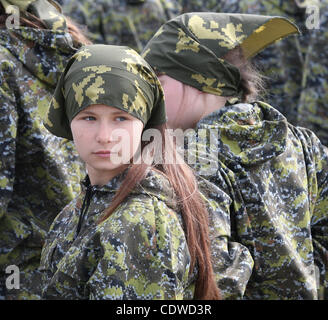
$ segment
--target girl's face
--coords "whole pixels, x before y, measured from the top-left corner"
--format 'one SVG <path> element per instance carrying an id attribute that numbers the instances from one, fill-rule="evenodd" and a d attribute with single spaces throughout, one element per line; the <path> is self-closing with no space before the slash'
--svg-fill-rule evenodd
<path id="1" fill-rule="evenodd" d="M 114 107 L 100 104 L 96 104 L 88 107 L 77 114 L 73 119 L 71 123 L 71 128 L 74 142 L 77 150 L 81 158 L 85 162 L 89 177 L 92 185 L 103 185 L 126 168 L 137 151 L 141 141 L 141 137 L 143 129 L 143 123 L 138 119 L 129 114 Z"/>

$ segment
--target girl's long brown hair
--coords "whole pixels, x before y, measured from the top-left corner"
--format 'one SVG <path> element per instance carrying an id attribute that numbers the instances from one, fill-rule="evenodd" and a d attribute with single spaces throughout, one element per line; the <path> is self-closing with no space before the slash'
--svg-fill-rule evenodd
<path id="1" fill-rule="evenodd" d="M 88 45 L 92 43 L 87 37 L 80 27 L 69 18 L 70 17 L 65 16 L 66 21 L 67 25 L 68 31 L 72 37 L 73 41 L 75 45 Z M 28 27 L 38 29 L 47 29 L 43 21 L 34 15 L 28 12 L 21 12 L 20 17 L 20 26 L 24 27 Z M 6 13 L 1 3 L 0 4 L 0 28 L 5 28 L 7 18 L 11 15 Z"/>
<path id="2" fill-rule="evenodd" d="M 164 161 L 159 165 L 150 165 L 144 162 L 140 164 L 132 164 L 121 186 L 115 195 L 110 206 L 104 213 L 99 222 L 106 220 L 130 193 L 135 186 L 144 178 L 150 168 L 160 172 L 166 176 L 174 189 L 180 204 L 181 211 L 184 223 L 186 237 L 191 257 L 191 272 L 196 264 L 198 268 L 198 276 L 195 287 L 194 299 L 204 299 L 209 300 L 220 299 L 220 293 L 216 283 L 211 258 L 209 231 L 208 213 L 204 202 L 198 189 L 196 179 L 191 168 L 182 160 L 176 152 L 171 139 L 167 139 L 166 133 L 167 125 L 162 125 L 155 128 L 160 131 L 162 139 L 162 152 L 161 156 Z M 167 155 L 176 155 L 176 161 L 168 161 Z M 143 151 L 146 145 L 141 147 Z"/>

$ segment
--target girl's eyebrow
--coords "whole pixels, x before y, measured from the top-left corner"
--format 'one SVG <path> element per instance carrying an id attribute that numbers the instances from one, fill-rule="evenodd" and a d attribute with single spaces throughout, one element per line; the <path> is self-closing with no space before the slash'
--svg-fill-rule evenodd
<path id="1" fill-rule="evenodd" d="M 130 115 L 128 113 L 119 109 L 117 109 L 117 110 L 112 112 L 113 115 L 121 114 L 126 115 Z"/>
<path id="2" fill-rule="evenodd" d="M 127 116 L 130 114 L 126 112 L 119 109 L 116 110 L 111 112 L 112 115 L 123 115 Z M 99 113 L 88 110 L 83 110 L 79 113 L 83 114 L 81 113 L 85 114 L 90 115 L 95 115 L 99 114 Z"/>

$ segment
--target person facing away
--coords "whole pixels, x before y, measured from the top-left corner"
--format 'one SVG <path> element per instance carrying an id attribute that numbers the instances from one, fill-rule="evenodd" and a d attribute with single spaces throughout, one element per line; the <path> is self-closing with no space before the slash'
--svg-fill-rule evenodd
<path id="1" fill-rule="evenodd" d="M 82 193 L 60 212 L 51 227 L 42 252 L 40 269 L 43 273 L 43 299 L 219 299 L 219 292 L 214 277 L 209 246 L 209 232 L 207 212 L 202 196 L 198 190 L 195 178 L 190 168 L 184 162 L 169 161 L 174 150 L 165 135 L 166 116 L 162 89 L 154 72 L 149 66 L 133 49 L 123 46 L 93 45 L 86 46 L 75 54 L 69 62 L 59 81 L 45 121 L 45 126 L 55 135 L 73 140 L 79 154 L 85 163 L 88 174 L 82 182 Z M 154 137 L 159 136 L 154 145 L 141 135 L 151 129 Z M 158 143 L 164 147 L 156 147 Z"/>
<path id="2" fill-rule="evenodd" d="M 0 131 L 0 147 L 1 151 L 0 170 L 0 277 L 1 299 L 40 299 L 40 275 L 37 270 L 40 262 L 41 250 L 45 235 L 58 212 L 77 195 L 80 189 L 79 180 L 84 170 L 72 143 L 67 140 L 54 137 L 44 128 L 42 120 L 60 74 L 70 56 L 74 54 L 83 43 L 89 43 L 77 27 L 64 17 L 55 3 L 41 0 L 35 1 L 0 1 L 0 108 L 1 112 Z M 7 279 L 13 273 L 6 268 L 13 265 L 18 269 L 17 280 L 13 283 Z"/>
<path id="3" fill-rule="evenodd" d="M 193 166 L 203 176 L 230 195 L 231 240 L 241 243 L 249 250 L 254 262 L 250 279 L 244 283 L 244 291 L 236 291 L 232 282 L 225 290 L 218 279 L 223 297 L 251 299 L 327 299 L 328 197 L 328 151 L 310 130 L 291 125 L 281 113 L 267 103 L 251 99 L 259 87 L 259 76 L 251 66 L 250 58 L 274 41 L 297 32 L 297 27 L 284 18 L 258 15 L 214 13 L 189 13 L 175 18 L 163 25 L 145 47 L 142 56 L 155 70 L 164 89 L 169 128 L 195 128 L 195 134 L 189 142 L 199 155 Z"/>

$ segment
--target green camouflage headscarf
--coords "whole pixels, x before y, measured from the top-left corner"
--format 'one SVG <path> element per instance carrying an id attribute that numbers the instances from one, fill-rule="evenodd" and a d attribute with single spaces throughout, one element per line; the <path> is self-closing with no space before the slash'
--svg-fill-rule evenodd
<path id="1" fill-rule="evenodd" d="M 9 6 L 15 6 L 19 9 L 21 13 L 28 12 L 34 15 L 42 20 L 49 30 L 58 31 L 62 31 L 67 32 L 67 27 L 66 20 L 62 12 L 61 8 L 59 4 L 52 0 L 0 0 L 0 2 L 3 6 L 6 12 L 8 12 Z"/>
<path id="2" fill-rule="evenodd" d="M 163 90 L 153 70 L 138 53 L 128 47 L 108 45 L 90 45 L 82 48 L 70 59 L 58 83 L 45 120 L 45 126 L 54 135 L 72 140 L 70 125 L 71 121 L 80 111 L 93 104 L 103 104 L 117 108 L 127 112 L 142 121 L 145 126 L 165 124 L 166 119 Z"/>
<path id="3" fill-rule="evenodd" d="M 270 44 L 290 34 L 299 32 L 297 27 L 286 18 L 244 14 L 216 13 L 203 12 L 205 13 L 187 13 L 179 16 L 169 21 L 162 26 L 148 43 L 142 52 L 142 56 L 155 70 L 202 91 L 221 96 L 241 97 L 242 93 L 240 87 L 241 77 L 238 68 L 222 59 L 229 51 L 240 45 L 246 58 L 253 56 Z"/>

